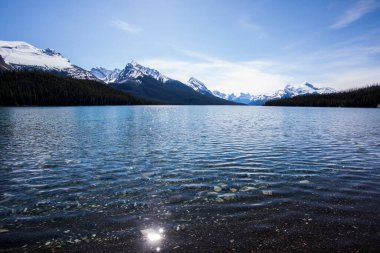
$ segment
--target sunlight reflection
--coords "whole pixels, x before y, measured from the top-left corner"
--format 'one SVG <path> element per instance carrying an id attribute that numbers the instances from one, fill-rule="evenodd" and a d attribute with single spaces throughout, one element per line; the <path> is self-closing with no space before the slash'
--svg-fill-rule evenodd
<path id="1" fill-rule="evenodd" d="M 148 241 L 151 243 L 157 243 L 161 241 L 163 239 L 164 235 L 164 229 L 162 228 L 156 229 L 151 228 L 147 229 L 141 230 L 141 232 L 146 239 Z M 160 251 L 161 250 L 159 246 L 158 248 L 157 246 L 156 251 Z"/>
<path id="2" fill-rule="evenodd" d="M 150 242 L 156 242 L 161 240 L 162 238 L 161 234 L 152 232 L 153 233 L 148 233 L 147 237 Z"/>

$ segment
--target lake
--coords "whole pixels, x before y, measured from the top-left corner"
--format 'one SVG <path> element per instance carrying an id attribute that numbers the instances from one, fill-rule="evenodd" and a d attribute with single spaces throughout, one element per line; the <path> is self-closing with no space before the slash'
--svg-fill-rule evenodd
<path id="1" fill-rule="evenodd" d="M 277 252 L 324 252 L 328 251 L 355 252 L 375 252 L 380 250 L 380 109 L 259 107 L 237 106 L 106 106 L 102 107 L 0 107 L 0 251 L 15 252 L 75 252 L 80 251 L 111 252 L 230 252 L 234 251 Z"/>

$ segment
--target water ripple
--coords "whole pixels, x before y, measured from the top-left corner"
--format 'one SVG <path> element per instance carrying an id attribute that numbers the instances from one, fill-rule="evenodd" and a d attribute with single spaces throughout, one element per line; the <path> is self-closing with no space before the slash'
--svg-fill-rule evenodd
<path id="1" fill-rule="evenodd" d="M 45 108 L 0 108 L 0 232 L 0 249 L 22 251 L 25 244 L 33 251 L 49 248 L 66 251 L 76 251 L 73 245 L 81 245 L 83 251 L 87 251 L 88 240 L 104 250 L 122 251 L 117 245 L 126 245 L 135 251 L 147 251 L 142 247 L 140 231 L 145 226 L 161 225 L 168 231 L 168 239 L 161 249 L 171 251 L 178 246 L 184 251 L 205 247 L 211 251 L 279 251 L 296 247 L 301 251 L 307 251 L 309 243 L 317 250 L 370 251 L 380 245 L 379 227 L 380 223 L 380 145 L 380 115 L 378 110 L 368 109 L 229 107 L 215 107 L 154 106 L 150 107 L 67 107 Z"/>

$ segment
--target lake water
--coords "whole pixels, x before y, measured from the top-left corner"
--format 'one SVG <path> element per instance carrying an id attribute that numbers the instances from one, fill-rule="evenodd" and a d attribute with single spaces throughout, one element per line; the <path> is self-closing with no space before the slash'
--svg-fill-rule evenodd
<path id="1" fill-rule="evenodd" d="M 117 251 L 132 252 L 215 252 L 248 251 L 265 252 L 303 251 L 380 252 L 380 109 L 251 107 L 245 106 L 171 106 L 107 107 L 46 107 L 0 108 L 0 251 L 19 252 Z"/>

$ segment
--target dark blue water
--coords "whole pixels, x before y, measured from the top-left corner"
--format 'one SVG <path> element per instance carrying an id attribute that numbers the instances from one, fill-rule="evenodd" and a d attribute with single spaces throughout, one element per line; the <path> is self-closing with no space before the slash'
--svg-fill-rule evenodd
<path id="1" fill-rule="evenodd" d="M 310 251 L 375 252 L 380 250 L 380 109 L 240 107 L 236 106 L 168 106 L 122 107 L 58 107 L 0 108 L 0 250 L 14 252 L 121 251 L 138 252 L 155 251 L 170 252 L 293 251 Z"/>

